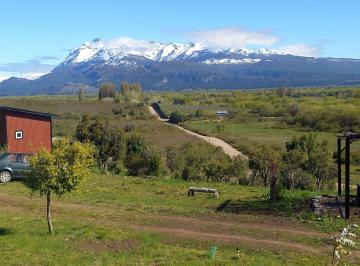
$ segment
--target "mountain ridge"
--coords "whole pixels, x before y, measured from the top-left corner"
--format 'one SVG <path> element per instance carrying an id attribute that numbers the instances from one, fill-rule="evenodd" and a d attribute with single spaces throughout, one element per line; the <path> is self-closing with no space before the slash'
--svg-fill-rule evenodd
<path id="1" fill-rule="evenodd" d="M 119 85 L 122 80 L 127 80 L 131 82 L 140 81 L 144 89 L 155 90 L 206 89 L 248 89 L 259 88 L 312 86 L 355 85 L 360 84 L 360 60 L 344 58 L 323 58 L 296 56 L 279 52 L 273 49 L 220 49 L 210 48 L 198 43 L 181 44 L 177 43 L 164 43 L 149 41 L 140 41 L 127 38 L 122 38 L 115 41 L 107 42 L 96 39 L 90 42 L 86 42 L 77 48 L 72 50 L 66 58 L 49 73 L 34 80 L 28 80 L 21 78 L 11 78 L 0 83 L 0 95 L 66 94 L 71 94 L 76 92 L 81 85 L 87 86 L 89 92 L 94 92 L 101 82 L 112 81 Z"/>

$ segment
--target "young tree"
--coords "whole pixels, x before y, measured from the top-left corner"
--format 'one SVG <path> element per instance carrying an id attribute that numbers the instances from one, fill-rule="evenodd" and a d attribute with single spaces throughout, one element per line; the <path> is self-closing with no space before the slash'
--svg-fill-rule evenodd
<path id="1" fill-rule="evenodd" d="M 76 189 L 82 179 L 86 177 L 89 173 L 92 165 L 93 149 L 91 145 L 78 142 L 71 143 L 69 139 L 64 138 L 54 143 L 52 152 L 42 149 L 35 155 L 30 158 L 30 169 L 28 174 L 24 180 L 25 185 L 33 191 L 33 192 L 38 191 L 41 196 L 46 195 L 46 214 L 49 233 L 53 234 L 53 228 L 51 218 L 51 194 L 62 195 L 67 192 L 71 192 Z"/>

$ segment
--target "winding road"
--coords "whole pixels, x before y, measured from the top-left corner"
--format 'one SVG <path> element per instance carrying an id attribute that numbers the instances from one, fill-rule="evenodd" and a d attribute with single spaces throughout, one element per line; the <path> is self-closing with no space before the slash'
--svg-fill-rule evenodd
<path id="1" fill-rule="evenodd" d="M 149 112 L 160 121 L 161 121 L 168 124 L 178 128 L 179 129 L 190 135 L 192 135 L 201 139 L 217 147 L 221 147 L 224 151 L 225 153 L 231 157 L 241 156 L 247 159 L 247 156 L 246 156 L 242 153 L 229 144 L 223 140 L 215 137 L 206 136 L 202 135 L 199 134 L 184 128 L 178 125 L 168 123 L 168 119 L 162 119 L 152 106 L 149 106 Z"/>

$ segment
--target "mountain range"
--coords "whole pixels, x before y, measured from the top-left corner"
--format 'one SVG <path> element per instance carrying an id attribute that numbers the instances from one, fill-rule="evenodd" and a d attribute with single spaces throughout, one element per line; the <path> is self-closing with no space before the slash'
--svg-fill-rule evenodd
<path id="1" fill-rule="evenodd" d="M 162 43 L 150 41 L 139 41 L 127 38 L 123 38 L 108 42 L 96 39 L 72 50 L 64 60 L 49 73 L 34 80 L 13 77 L 0 83 L 0 95 L 69 94 L 76 93 L 80 87 L 84 86 L 87 92 L 96 92 L 100 83 L 111 81 L 119 86 L 120 82 L 125 80 L 131 82 L 139 81 L 144 89 L 149 90 L 211 89 L 242 89 L 311 86 L 356 85 L 360 85 L 360 60 L 343 58 L 321 58 L 297 56 L 289 54 L 285 54 L 272 49 L 216 49 L 204 46 L 198 43 L 181 44 L 177 43 Z"/>

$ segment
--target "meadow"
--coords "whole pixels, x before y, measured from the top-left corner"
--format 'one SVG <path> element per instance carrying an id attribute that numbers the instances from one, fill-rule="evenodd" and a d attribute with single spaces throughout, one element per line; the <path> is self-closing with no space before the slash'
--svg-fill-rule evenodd
<path id="1" fill-rule="evenodd" d="M 208 265 L 322 265 L 330 263 L 332 254 L 331 237 L 336 235 L 349 222 L 335 217 L 317 217 L 309 209 L 309 199 L 319 193 L 313 191 L 284 191 L 281 200 L 275 203 L 269 203 L 269 189 L 261 186 L 243 186 L 238 184 L 197 181 L 187 181 L 171 178 L 169 174 L 159 177 L 133 177 L 125 175 L 102 174 L 96 168 L 76 192 L 54 199 L 53 210 L 54 237 L 47 234 L 45 218 L 45 199 L 33 194 L 19 181 L 0 185 L 0 263 L 10 265 Z M 356 105 L 355 100 L 318 95 L 316 90 L 304 91 L 300 98 L 274 96 L 269 91 L 226 92 L 145 93 L 145 103 L 130 104 L 121 102 L 100 101 L 94 96 L 87 96 L 82 103 L 74 96 L 5 97 L 0 99 L 0 104 L 38 111 L 54 113 L 54 137 L 73 136 L 82 115 L 100 116 L 116 127 L 128 128 L 165 153 L 166 146 L 190 142 L 196 144 L 202 141 L 152 117 L 147 108 L 147 104 L 159 101 L 165 112 L 170 113 L 176 110 L 183 112 L 187 119 L 183 126 L 202 133 L 222 138 L 244 152 L 252 146 L 262 144 L 271 145 L 283 149 L 284 143 L 294 135 L 316 133 L 321 140 L 335 141 L 336 125 L 322 130 L 310 129 L 300 124 L 288 125 L 285 116 L 280 116 L 279 110 L 293 101 L 311 106 L 316 102 L 329 101 L 336 105 Z M 221 195 L 214 199 L 211 195 L 197 194 L 193 197 L 187 197 L 187 189 L 191 186 L 216 188 Z M 343 260 L 348 265 L 358 265 L 360 254 L 357 248 L 350 257 Z M 231 116 L 220 120 L 215 116 L 215 110 L 229 109 Z M 263 106 L 269 100 L 272 110 L 255 112 L 254 105 Z M 209 259 L 209 250 L 212 245 L 218 248 L 214 259 Z M 352 216 L 350 221 L 360 223 L 358 216 Z M 320 193 L 330 194 L 335 192 L 323 189 Z M 352 173 L 357 174 L 357 166 L 353 164 Z M 326 101 L 320 97 L 331 98 Z"/>
<path id="2" fill-rule="evenodd" d="M 331 247 L 329 243 L 331 235 L 345 225 L 345 220 L 326 218 L 320 220 L 313 216 L 304 205 L 307 197 L 312 195 L 308 192 L 299 192 L 288 194 L 284 200 L 273 206 L 269 206 L 267 199 L 267 190 L 261 187 L 248 187 L 226 184 L 212 184 L 204 182 L 189 182 L 164 178 L 147 178 L 123 177 L 94 173 L 76 192 L 54 200 L 53 209 L 54 236 L 49 236 L 46 231 L 44 216 L 44 200 L 30 193 L 19 181 L 0 186 L 0 196 L 2 203 L 0 207 L 0 263 L 13 265 L 28 264 L 37 265 L 102 265 L 106 264 L 149 265 L 277 265 L 319 265 L 331 261 Z M 219 190 L 220 195 L 218 199 L 208 195 L 187 196 L 187 186 L 212 186 Z M 238 203 L 239 211 L 235 213 L 218 210 L 228 199 Z M 209 259 L 209 248 L 214 245 L 218 247 L 217 253 L 214 260 Z M 356 265 L 357 252 L 347 261 L 348 265 Z"/>

